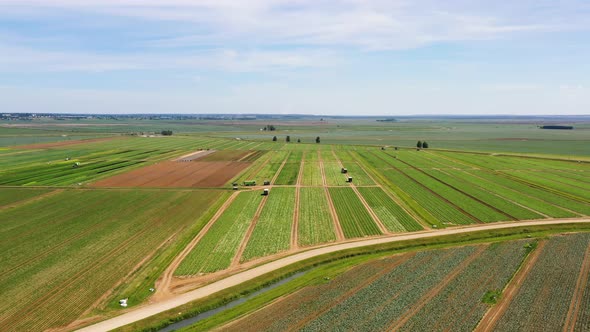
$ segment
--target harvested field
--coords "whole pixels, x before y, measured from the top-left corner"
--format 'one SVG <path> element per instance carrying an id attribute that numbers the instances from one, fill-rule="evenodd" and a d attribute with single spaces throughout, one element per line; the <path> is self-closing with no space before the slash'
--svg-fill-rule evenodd
<path id="1" fill-rule="evenodd" d="M 164 162 L 145 167 L 98 181 L 92 186 L 99 187 L 219 187 L 224 185 L 239 173 L 250 165 L 250 163 L 244 162 L 221 161 L 215 162 L 198 161 L 196 162 Z"/>

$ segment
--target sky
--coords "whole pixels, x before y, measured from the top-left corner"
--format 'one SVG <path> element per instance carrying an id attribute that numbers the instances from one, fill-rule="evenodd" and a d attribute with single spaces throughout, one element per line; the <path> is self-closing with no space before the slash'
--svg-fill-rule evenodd
<path id="1" fill-rule="evenodd" d="M 0 112 L 119 113 L 252 113 L 342 115 L 495 114 L 520 115 L 590 114 L 590 0 L 485 0 L 403 0 L 371 1 L 292 0 L 0 0 Z"/>

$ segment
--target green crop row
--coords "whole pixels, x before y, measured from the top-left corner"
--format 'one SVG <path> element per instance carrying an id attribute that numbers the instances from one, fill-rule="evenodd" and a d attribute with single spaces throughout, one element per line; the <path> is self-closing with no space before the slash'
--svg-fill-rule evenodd
<path id="1" fill-rule="evenodd" d="M 590 234 L 582 234 L 565 235 L 550 238 L 545 247 L 536 250 L 542 250 L 541 255 L 526 277 L 522 285 L 494 330 L 500 331 L 514 331 L 517 326 L 520 331 L 552 331 L 563 330 L 573 294 L 576 290 L 576 284 L 584 258 L 585 253 L 590 245 Z M 587 326 L 587 321 L 580 324 Z"/>
<path id="2" fill-rule="evenodd" d="M 219 191 L 143 191 L 121 190 L 114 191 L 100 190 L 69 190 L 13 209 L 0 211 L 0 258 L 0 286 L 7 297 L 0 304 L 0 331 L 44 330 L 68 325 L 109 292 L 147 257 L 156 252 L 157 248 L 168 240 L 173 241 L 186 232 L 190 227 L 220 195 Z M 136 305 L 136 299 L 129 298 L 129 305 Z"/>
<path id="3" fill-rule="evenodd" d="M 347 186 L 347 174 L 341 173 L 341 167 L 340 163 L 334 162 L 323 162 L 323 166 L 327 184 L 331 186 Z"/>
<path id="4" fill-rule="evenodd" d="M 465 215 L 442 199 L 433 194 L 417 182 L 407 177 L 401 172 L 394 170 L 387 170 L 382 172 L 395 186 L 409 195 L 419 206 L 424 208 L 433 216 L 443 223 L 448 224 L 469 224 L 473 223 L 473 220 Z"/>
<path id="5" fill-rule="evenodd" d="M 424 173 L 415 169 L 407 169 L 402 171 L 422 184 L 446 199 L 456 206 L 460 208 L 476 218 L 484 222 L 490 222 L 508 220 L 511 218 L 498 211 L 475 200 L 463 193 L 440 182 Z"/>
<path id="6" fill-rule="evenodd" d="M 590 190 L 588 190 L 589 184 L 582 184 L 578 181 L 571 181 L 566 178 L 561 177 L 553 173 L 544 172 L 541 174 L 534 172 L 512 171 L 504 171 L 503 173 L 513 176 L 525 181 L 542 187 L 546 187 L 550 190 L 562 192 L 577 198 L 585 199 L 590 205 Z"/>
<path id="7" fill-rule="evenodd" d="M 301 163 L 285 163 L 274 184 L 281 185 L 292 185 L 296 184 L 300 168 Z"/>
<path id="8" fill-rule="evenodd" d="M 332 199 L 344 234 L 346 238 L 362 237 L 372 235 L 377 235 L 381 234 L 379 229 L 366 209 L 352 188 L 339 188 L 331 187 L 329 189 L 330 195 Z"/>
<path id="9" fill-rule="evenodd" d="M 520 220 L 535 219 L 543 218 L 543 216 L 500 197 L 496 196 L 494 192 L 488 191 L 483 188 L 478 187 L 468 182 L 449 174 L 457 174 L 457 171 L 450 171 L 448 170 L 444 172 L 437 170 L 429 170 L 428 173 L 443 181 L 462 190 L 470 195 L 487 203 Z"/>
<path id="10" fill-rule="evenodd" d="M 386 194 L 381 188 L 375 187 L 359 187 L 358 189 L 371 208 L 389 231 L 394 232 L 398 232 L 422 230 L 422 227 Z"/>
<path id="11" fill-rule="evenodd" d="M 229 267 L 238 250 L 244 236 L 252 220 L 261 200 L 261 195 L 255 191 L 241 192 L 227 209 L 223 213 L 182 262 L 175 272 L 176 275 L 196 275 L 200 273 L 206 273 L 218 271 Z"/>
<path id="12" fill-rule="evenodd" d="M 22 188 L 3 188 L 0 192 L 0 208 L 7 205 L 27 200 L 46 193 L 51 191 L 51 189 L 44 189 Z"/>
<path id="13" fill-rule="evenodd" d="M 299 218 L 298 219 L 298 243 L 302 246 L 308 246 L 328 242 L 336 241 L 334 225 L 331 214 L 329 210 L 329 206 L 326 194 L 324 188 L 300 188 Z"/>
<path id="14" fill-rule="evenodd" d="M 323 186 L 323 181 L 321 171 L 321 164 L 318 162 L 311 162 L 305 161 L 304 166 L 302 177 L 302 184 L 308 186 Z"/>
<path id="15" fill-rule="evenodd" d="M 270 192 L 266 203 L 262 211 L 242 256 L 240 261 L 248 261 L 255 258 L 267 256 L 273 254 L 289 249 L 290 243 L 295 201 L 295 188 L 279 188 L 275 187 Z"/>

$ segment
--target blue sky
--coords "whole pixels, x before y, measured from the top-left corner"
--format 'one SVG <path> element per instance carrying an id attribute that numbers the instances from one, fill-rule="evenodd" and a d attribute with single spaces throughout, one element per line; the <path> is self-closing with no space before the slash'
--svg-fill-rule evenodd
<path id="1" fill-rule="evenodd" d="M 296 113 L 334 115 L 495 114 L 590 114 L 590 0 L 549 0 L 491 1 L 466 0 L 362 1 L 253 0 L 247 1 L 210 0 L 0 0 L 0 112 L 127 113 Z"/>

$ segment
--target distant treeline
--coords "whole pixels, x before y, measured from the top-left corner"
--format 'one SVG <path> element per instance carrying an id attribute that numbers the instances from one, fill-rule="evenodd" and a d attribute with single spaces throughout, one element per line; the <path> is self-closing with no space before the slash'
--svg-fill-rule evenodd
<path id="1" fill-rule="evenodd" d="M 392 118 L 388 118 L 386 119 L 381 119 L 375 120 L 378 122 L 397 122 L 397 119 Z"/>
<path id="2" fill-rule="evenodd" d="M 567 130 L 571 130 L 575 127 L 572 126 L 569 126 L 553 125 L 547 125 L 543 126 L 540 126 L 541 129 L 556 129 Z"/>

